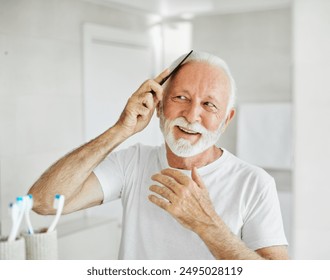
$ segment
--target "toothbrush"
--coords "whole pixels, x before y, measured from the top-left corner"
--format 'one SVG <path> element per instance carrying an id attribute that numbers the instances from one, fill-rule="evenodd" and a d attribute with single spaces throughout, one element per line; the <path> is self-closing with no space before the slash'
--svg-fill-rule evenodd
<path id="1" fill-rule="evenodd" d="M 33 196 L 31 194 L 27 194 L 29 195 L 24 196 L 25 202 L 26 200 L 25 215 L 25 219 L 28 229 L 28 233 L 30 234 L 34 234 L 34 231 L 31 223 L 30 216 L 30 210 L 32 209 L 33 205 Z"/>
<path id="2" fill-rule="evenodd" d="M 12 212 L 12 221 L 13 223 L 12 228 L 10 234 L 8 238 L 8 241 L 15 241 L 23 216 L 25 211 L 25 200 L 22 199 L 24 198 L 20 196 L 16 198 L 16 203 L 14 203 L 10 205 Z"/>
<path id="3" fill-rule="evenodd" d="M 12 225 L 10 234 L 8 238 L 8 241 L 12 241 L 15 240 L 15 230 L 19 215 L 19 209 L 17 204 L 15 203 L 10 203 L 9 205 L 9 209 L 11 213 L 11 215 Z"/>
<path id="4" fill-rule="evenodd" d="M 58 222 L 63 210 L 65 198 L 63 195 L 56 194 L 54 200 L 53 208 L 56 209 L 57 209 L 55 218 L 50 226 L 47 231 L 48 232 L 52 232 L 55 228 Z"/>

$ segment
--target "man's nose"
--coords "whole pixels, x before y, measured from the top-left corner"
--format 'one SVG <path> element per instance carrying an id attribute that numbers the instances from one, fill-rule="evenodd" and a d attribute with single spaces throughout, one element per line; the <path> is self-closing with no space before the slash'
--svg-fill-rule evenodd
<path id="1" fill-rule="evenodd" d="M 197 104 L 189 104 L 185 110 L 184 111 L 184 116 L 189 123 L 200 122 L 201 120 L 201 107 Z"/>

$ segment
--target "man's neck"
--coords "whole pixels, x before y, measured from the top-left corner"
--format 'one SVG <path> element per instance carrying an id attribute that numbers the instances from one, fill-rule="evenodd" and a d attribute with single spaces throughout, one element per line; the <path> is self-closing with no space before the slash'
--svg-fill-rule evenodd
<path id="1" fill-rule="evenodd" d="M 223 151 L 219 148 L 215 146 L 210 147 L 210 148 L 203 152 L 197 155 L 190 157 L 180 157 L 174 154 L 167 145 L 168 144 L 165 144 L 166 148 L 166 155 L 169 166 L 173 168 L 180 169 L 188 170 L 192 170 L 193 167 L 199 168 L 207 165 L 213 162 L 218 159 L 222 155 Z"/>

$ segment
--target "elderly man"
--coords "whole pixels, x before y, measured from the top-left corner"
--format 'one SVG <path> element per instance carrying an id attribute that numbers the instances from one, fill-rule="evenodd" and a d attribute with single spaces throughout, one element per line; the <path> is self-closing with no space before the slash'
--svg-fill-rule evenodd
<path id="1" fill-rule="evenodd" d="M 274 180 L 263 170 L 240 160 L 229 152 L 215 145 L 219 138 L 234 116 L 235 85 L 226 63 L 218 57 L 205 53 L 194 52 L 165 84 L 163 89 L 159 83 L 170 73 L 167 69 L 153 80 L 145 81 L 129 99 L 121 115 L 115 125 L 96 138 L 65 156 L 48 169 L 30 189 L 35 201 L 34 210 L 41 214 L 53 214 L 52 200 L 56 192 L 65 195 L 66 201 L 64 212 L 68 213 L 121 198 L 123 206 L 123 230 L 119 258 L 126 259 L 287 259 L 286 240 L 283 230 L 282 220 Z M 158 148 L 137 144 L 125 150 L 112 152 L 118 145 L 147 126 L 156 109 L 160 122 L 160 126 L 166 143 Z M 173 63 L 173 69 L 182 58 Z"/>

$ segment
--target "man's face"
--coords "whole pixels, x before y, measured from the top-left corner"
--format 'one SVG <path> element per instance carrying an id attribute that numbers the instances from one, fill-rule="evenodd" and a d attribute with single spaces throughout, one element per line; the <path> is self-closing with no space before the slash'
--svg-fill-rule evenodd
<path id="1" fill-rule="evenodd" d="M 179 156 L 186 157 L 195 155 L 202 152 L 215 144 L 220 136 L 225 127 L 226 123 L 225 115 L 229 97 L 229 90 L 230 86 L 228 77 L 223 71 L 213 66 L 200 62 L 191 62 L 183 65 L 176 75 L 172 79 L 170 84 L 166 87 L 163 101 L 158 112 L 160 117 L 161 128 L 165 137 L 166 142 L 172 151 Z"/>

